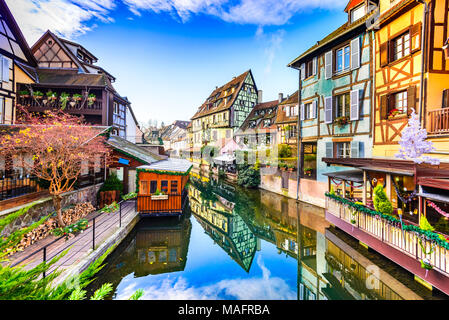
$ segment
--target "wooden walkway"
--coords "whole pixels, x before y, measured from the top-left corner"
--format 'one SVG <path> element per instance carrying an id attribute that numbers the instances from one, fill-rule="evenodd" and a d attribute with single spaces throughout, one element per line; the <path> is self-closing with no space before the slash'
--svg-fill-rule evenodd
<path id="1" fill-rule="evenodd" d="M 81 233 L 76 236 L 67 240 L 63 237 L 59 238 L 51 236 L 41 240 L 28 247 L 23 251 L 13 254 L 9 259 L 8 264 L 15 266 L 19 265 L 24 267 L 29 270 L 44 261 L 49 261 L 67 249 L 70 248 L 66 255 L 62 258 L 47 271 L 46 275 L 51 274 L 56 268 L 61 271 L 76 264 L 89 255 L 92 251 L 94 245 L 96 249 L 113 234 L 120 229 L 120 215 L 119 210 L 111 213 L 100 213 L 96 212 L 92 213 L 85 218 L 89 220 L 89 227 Z M 124 228 L 137 214 L 135 207 L 135 201 L 131 201 L 123 202 L 121 206 L 121 227 Z M 95 229 L 93 225 L 95 217 Z"/>

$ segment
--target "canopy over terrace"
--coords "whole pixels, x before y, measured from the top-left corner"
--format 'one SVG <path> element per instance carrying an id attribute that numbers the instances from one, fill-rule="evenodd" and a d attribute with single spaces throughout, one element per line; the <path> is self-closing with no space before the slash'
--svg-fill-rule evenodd
<path id="1" fill-rule="evenodd" d="M 361 158 L 322 158 L 328 165 L 345 166 L 363 171 L 363 189 L 362 200 L 365 206 L 373 208 L 373 190 L 379 182 L 384 188 L 387 197 L 393 205 L 394 213 L 397 213 L 400 209 L 403 213 L 403 218 L 418 224 L 420 213 L 424 214 L 429 220 L 433 218 L 428 216 L 429 212 L 445 212 L 449 211 L 449 207 L 444 207 L 440 201 L 437 205 L 441 205 L 439 209 L 429 208 L 429 202 L 425 200 L 424 193 L 427 189 L 427 195 L 434 195 L 440 197 L 449 193 L 449 163 L 441 163 L 440 165 L 418 164 L 408 160 Z M 437 223 L 441 215 L 434 214 L 434 222 Z M 329 177 L 329 191 L 331 186 L 331 181 Z M 446 230 L 449 232 L 449 222 Z M 349 197 L 347 190 L 345 196 Z"/>

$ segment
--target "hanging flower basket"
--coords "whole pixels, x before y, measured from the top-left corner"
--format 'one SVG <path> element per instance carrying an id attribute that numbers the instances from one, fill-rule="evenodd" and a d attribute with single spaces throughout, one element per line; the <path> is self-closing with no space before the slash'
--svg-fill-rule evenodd
<path id="1" fill-rule="evenodd" d="M 78 94 L 74 94 L 72 97 L 73 100 L 76 101 L 81 101 L 82 99 L 82 95 Z"/>
<path id="2" fill-rule="evenodd" d="M 388 120 L 389 118 L 390 120 L 395 118 L 397 115 L 401 114 L 399 110 L 397 109 L 393 109 L 389 112 L 388 116 Z"/>
<path id="3" fill-rule="evenodd" d="M 30 96 L 30 92 L 25 90 L 23 91 L 19 91 L 19 96 L 23 98 L 29 98 Z"/>
<path id="4" fill-rule="evenodd" d="M 343 117 L 337 117 L 335 120 L 336 123 L 341 127 L 343 127 L 349 123 L 349 118 L 345 116 L 341 116 Z"/>
<path id="5" fill-rule="evenodd" d="M 39 91 L 34 91 L 33 93 L 33 97 L 36 99 L 42 99 L 43 97 L 43 93 Z"/>

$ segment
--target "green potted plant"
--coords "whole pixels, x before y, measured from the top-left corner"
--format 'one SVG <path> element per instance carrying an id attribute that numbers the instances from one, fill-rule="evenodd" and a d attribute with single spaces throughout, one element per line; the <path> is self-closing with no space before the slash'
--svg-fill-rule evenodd
<path id="1" fill-rule="evenodd" d="M 168 199 L 168 195 L 164 194 L 163 192 L 158 189 L 157 189 L 155 193 L 152 195 L 151 196 L 151 200 L 166 200 Z"/>
<path id="2" fill-rule="evenodd" d="M 53 101 L 54 101 L 58 98 L 57 97 L 56 93 L 51 91 L 50 89 L 49 91 L 47 91 L 46 95 L 48 100 Z"/>
<path id="3" fill-rule="evenodd" d="M 293 172 L 296 168 L 293 164 L 288 164 L 287 167 L 289 172 Z"/>
<path id="4" fill-rule="evenodd" d="M 75 93 L 74 95 L 73 93 L 72 99 L 75 101 L 81 101 L 82 99 L 82 95 L 80 94 Z"/>
<path id="5" fill-rule="evenodd" d="M 303 168 L 305 169 L 303 170 L 305 175 L 307 176 L 311 176 L 312 175 L 312 171 L 313 169 L 308 167 L 307 168 Z"/>
<path id="6" fill-rule="evenodd" d="M 61 108 L 61 110 L 64 110 L 66 107 L 67 103 L 69 99 L 69 94 L 65 92 L 62 92 L 60 96 Z"/>
<path id="7" fill-rule="evenodd" d="M 116 173 L 112 172 L 108 177 L 102 186 L 99 191 L 100 203 L 99 207 L 102 208 L 106 205 L 110 205 L 111 203 L 119 201 L 120 195 L 123 189 L 123 183 L 118 177 Z"/>
<path id="8" fill-rule="evenodd" d="M 94 94 L 89 94 L 87 100 L 88 100 L 88 104 L 89 106 L 93 105 L 93 104 L 96 100 L 96 95 Z"/>
<path id="9" fill-rule="evenodd" d="M 44 94 L 42 92 L 38 91 L 33 91 L 33 94 L 32 94 L 35 99 L 42 99 L 42 98 Z"/>
<path id="10" fill-rule="evenodd" d="M 19 91 L 19 96 L 23 98 L 29 98 L 30 96 L 30 92 L 26 90 L 21 90 L 23 91 Z"/>

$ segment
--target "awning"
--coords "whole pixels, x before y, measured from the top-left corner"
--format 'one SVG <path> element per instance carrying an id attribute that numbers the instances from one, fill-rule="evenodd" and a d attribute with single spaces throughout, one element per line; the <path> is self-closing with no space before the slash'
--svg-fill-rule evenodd
<path id="1" fill-rule="evenodd" d="M 374 166 L 370 166 L 368 167 L 361 167 L 360 169 L 367 171 L 371 171 L 387 173 L 391 173 L 395 175 L 399 175 L 414 176 L 414 170 L 410 170 L 393 168 L 389 167 Z"/>
<path id="2" fill-rule="evenodd" d="M 345 171 L 340 171 L 327 173 L 323 173 L 323 175 L 333 178 L 343 180 L 359 183 L 363 183 L 363 171 L 361 170 L 347 170 Z"/>
<path id="3" fill-rule="evenodd" d="M 236 160 L 235 156 L 226 154 L 224 154 L 222 155 L 217 157 L 213 159 L 214 163 L 221 164 L 231 164 Z"/>
<path id="4" fill-rule="evenodd" d="M 425 198 L 431 200 L 442 202 L 449 203 L 449 196 L 446 191 L 442 190 L 442 193 L 437 193 L 436 194 L 435 189 L 430 189 L 420 186 L 419 191 L 419 193 L 417 195 Z"/>

